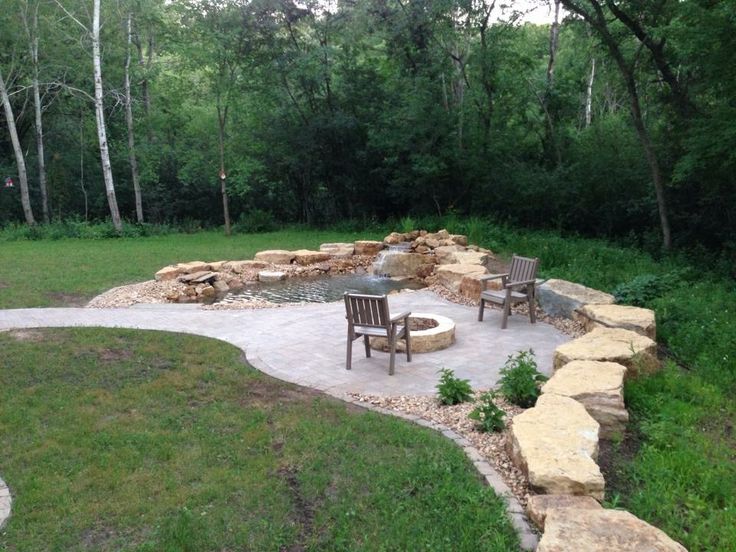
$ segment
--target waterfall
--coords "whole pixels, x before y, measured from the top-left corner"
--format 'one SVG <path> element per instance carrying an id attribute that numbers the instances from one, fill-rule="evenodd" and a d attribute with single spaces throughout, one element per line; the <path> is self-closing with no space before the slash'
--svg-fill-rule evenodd
<path id="1" fill-rule="evenodd" d="M 411 242 L 403 242 L 395 245 L 389 245 L 387 249 L 380 251 L 373 265 L 372 270 L 373 275 L 382 278 L 386 278 L 392 276 L 383 268 L 390 263 L 390 257 L 405 254 L 411 252 Z"/>

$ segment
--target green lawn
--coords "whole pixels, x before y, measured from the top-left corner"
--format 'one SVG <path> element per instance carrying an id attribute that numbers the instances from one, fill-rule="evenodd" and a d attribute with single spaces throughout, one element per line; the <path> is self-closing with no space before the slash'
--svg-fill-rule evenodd
<path id="1" fill-rule="evenodd" d="M 383 237 L 369 233 L 353 233 L 322 231 L 285 230 L 266 234 L 224 236 L 221 232 L 204 232 L 193 234 L 176 234 L 138 238 L 126 238 L 91 240 L 75 239 L 0 242 L 0 308 L 38 307 L 47 306 L 80 305 L 101 292 L 115 286 L 152 279 L 158 269 L 168 264 L 193 260 L 229 260 L 250 259 L 260 249 L 287 249 L 318 248 L 321 243 Z"/>
<path id="2" fill-rule="evenodd" d="M 517 550 L 518 544 L 500 499 L 484 486 L 461 449 L 437 433 L 391 417 L 375 414 L 268 377 L 241 363 L 238 349 L 211 339 L 155 332 L 89 329 L 0 332 L 0 451 L 0 472 L 14 493 L 13 514 L 0 536 L 0 549 L 16 551 L 69 550 L 119 551 L 302 550 Z"/>

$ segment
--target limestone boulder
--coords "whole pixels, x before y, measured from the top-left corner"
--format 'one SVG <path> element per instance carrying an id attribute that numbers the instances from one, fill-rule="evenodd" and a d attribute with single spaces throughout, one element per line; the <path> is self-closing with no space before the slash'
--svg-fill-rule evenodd
<path id="1" fill-rule="evenodd" d="M 437 247 L 434 251 L 438 264 L 456 264 L 456 254 L 465 250 L 465 248 L 461 246 L 457 245 L 448 245 L 444 246 Z M 476 264 L 474 263 L 467 263 L 470 264 Z"/>
<path id="2" fill-rule="evenodd" d="M 320 251 L 328 254 L 332 257 L 345 257 L 352 256 L 355 250 L 355 247 L 353 243 L 326 243 L 320 245 Z"/>
<path id="3" fill-rule="evenodd" d="M 326 261 L 330 259 L 330 255 L 324 252 L 303 249 L 291 252 L 294 254 L 294 261 L 298 264 L 303 266 Z"/>
<path id="4" fill-rule="evenodd" d="M 210 265 L 210 270 L 217 272 L 222 271 L 223 267 L 227 262 L 227 261 L 222 260 L 220 261 L 215 261 L 207 263 Z"/>
<path id="5" fill-rule="evenodd" d="M 426 257 L 420 254 L 397 251 L 389 251 L 381 254 L 380 261 L 375 262 L 374 271 L 378 274 L 393 277 L 416 277 L 420 268 L 426 264 Z"/>
<path id="6" fill-rule="evenodd" d="M 575 314 L 575 318 L 582 323 L 587 332 L 599 327 L 620 328 L 627 329 L 656 340 L 656 325 L 655 314 L 653 310 L 631 306 L 611 304 L 591 304 L 581 307 Z"/>
<path id="7" fill-rule="evenodd" d="M 624 403 L 624 394 L 623 389 L 626 367 L 620 364 L 612 362 L 588 361 L 573 361 L 558 369 L 555 373 L 542 387 L 542 392 L 560 395 L 572 398 L 581 403 L 587 411 L 600 425 L 600 438 L 609 438 L 624 431 L 629 416 Z"/>
<path id="8" fill-rule="evenodd" d="M 468 240 L 467 236 L 458 234 L 450 234 L 449 239 L 456 244 L 464 247 L 468 245 Z"/>
<path id="9" fill-rule="evenodd" d="M 465 297 L 472 300 L 479 300 L 481 290 L 497 290 L 501 289 L 501 284 L 500 279 L 492 280 L 484 282 L 479 279 L 485 274 L 472 274 L 463 277 L 460 284 L 459 293 Z"/>
<path id="10" fill-rule="evenodd" d="M 622 510 L 598 509 L 558 508 L 550 510 L 546 517 L 544 533 L 537 548 L 538 552 L 688 552 L 683 546 L 672 539 L 659 529 L 639 519 L 631 513 Z"/>
<path id="11" fill-rule="evenodd" d="M 489 259 L 489 255 L 485 253 L 481 252 L 471 251 L 463 251 L 455 253 L 454 258 L 456 263 L 461 264 L 475 264 L 484 266 L 488 266 Z"/>
<path id="12" fill-rule="evenodd" d="M 435 249 L 441 246 L 441 241 L 438 239 L 431 237 L 427 236 L 424 240 L 424 244 L 431 249 Z"/>
<path id="13" fill-rule="evenodd" d="M 258 274 L 258 280 L 262 282 L 274 282 L 284 280 L 286 279 L 286 275 L 284 272 L 276 271 L 260 271 Z"/>
<path id="14" fill-rule="evenodd" d="M 513 461 L 527 476 L 531 488 L 540 493 L 582 495 L 590 496 L 601 501 L 604 495 L 604 479 L 597 464 L 599 424 L 588 413 L 582 404 L 568 397 L 545 393 L 538 400 L 534 408 L 529 409 L 513 418 L 510 434 L 510 451 Z"/>
<path id="15" fill-rule="evenodd" d="M 553 363 L 555 370 L 575 360 L 614 362 L 624 365 L 627 369 L 627 377 L 634 377 L 642 373 L 650 373 L 656 371 L 660 366 L 656 354 L 657 345 L 652 339 L 629 330 L 614 328 L 597 328 L 583 336 L 559 346 L 555 350 Z"/>
<path id="16" fill-rule="evenodd" d="M 529 518 L 540 530 L 544 530 L 546 517 L 551 510 L 563 508 L 588 509 L 592 509 L 597 510 L 602 508 L 599 502 L 589 496 L 580 496 L 552 494 L 546 495 L 533 495 L 529 497 L 526 508 L 526 511 Z"/>
<path id="17" fill-rule="evenodd" d="M 392 232 L 383 239 L 384 243 L 388 245 L 394 245 L 411 240 L 411 234 L 400 233 L 396 232 Z"/>
<path id="18" fill-rule="evenodd" d="M 284 250 L 267 250 L 256 253 L 254 260 L 272 264 L 289 264 L 293 261 L 295 256 L 293 252 Z"/>
<path id="19" fill-rule="evenodd" d="M 485 266 L 465 264 L 448 264 L 446 265 L 437 265 L 435 272 L 439 283 L 448 289 L 456 293 L 460 293 L 460 286 L 464 277 L 475 275 L 481 276 L 487 272 Z"/>
<path id="20" fill-rule="evenodd" d="M 176 266 L 181 269 L 183 274 L 189 274 L 197 272 L 205 271 L 209 271 L 211 268 L 210 264 L 202 261 L 190 261 L 192 262 L 181 263 Z"/>
<path id="21" fill-rule="evenodd" d="M 156 281 L 164 281 L 173 280 L 184 273 L 183 269 L 176 265 L 171 265 L 163 268 L 156 272 L 154 277 Z"/>
<path id="22" fill-rule="evenodd" d="M 574 312 L 581 307 L 591 303 L 600 304 L 611 304 L 615 301 L 612 295 L 568 281 L 551 278 L 537 288 L 537 298 L 542 309 L 549 315 L 569 318 L 573 318 Z"/>
<path id="23" fill-rule="evenodd" d="M 225 270 L 233 272 L 237 274 L 242 274 L 249 270 L 259 270 L 267 268 L 270 263 L 264 261 L 248 260 L 242 260 L 238 261 L 228 261 L 221 266 Z"/>
<path id="24" fill-rule="evenodd" d="M 425 238 L 430 239 L 443 240 L 450 239 L 450 235 L 448 231 L 446 229 L 442 229 L 435 233 L 430 233 L 426 234 Z"/>
<path id="25" fill-rule="evenodd" d="M 354 255 L 360 255 L 373 256 L 375 255 L 384 248 L 384 243 L 380 241 L 363 240 L 359 240 L 354 242 Z"/>
<path id="26" fill-rule="evenodd" d="M 228 284 L 223 280 L 216 280 L 212 285 L 215 290 L 218 294 L 222 294 L 227 292 L 230 288 Z"/>

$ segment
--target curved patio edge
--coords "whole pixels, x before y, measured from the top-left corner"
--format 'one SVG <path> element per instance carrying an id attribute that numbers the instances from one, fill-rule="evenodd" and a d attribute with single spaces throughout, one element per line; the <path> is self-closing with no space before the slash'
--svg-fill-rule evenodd
<path id="1" fill-rule="evenodd" d="M 0 529 L 2 529 L 9 518 L 11 513 L 12 499 L 9 487 L 1 477 L 0 479 Z"/>

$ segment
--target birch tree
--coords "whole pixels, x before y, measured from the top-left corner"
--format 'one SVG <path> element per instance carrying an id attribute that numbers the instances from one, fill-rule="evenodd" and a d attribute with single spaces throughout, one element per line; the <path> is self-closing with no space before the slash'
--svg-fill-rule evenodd
<path id="1" fill-rule="evenodd" d="M 17 166 L 19 181 L 22 206 L 26 222 L 30 225 L 35 225 L 35 219 L 32 210 L 30 199 L 27 173 L 24 154 L 19 139 L 14 114 L 7 87 L 0 67 L 0 98 L 3 104 L 5 117 L 9 132 Z"/>
<path id="2" fill-rule="evenodd" d="M 100 33 L 101 23 L 100 6 L 100 0 L 93 0 L 93 10 L 91 28 L 86 25 L 66 8 L 59 0 L 55 0 L 56 3 L 68 17 L 72 19 L 91 38 L 94 85 L 94 101 L 98 139 L 103 176 L 108 204 L 113 225 L 117 232 L 122 232 L 122 222 L 118 207 L 110 159 L 104 108 L 104 93 L 102 77 Z"/>
<path id="3" fill-rule="evenodd" d="M 137 159 L 136 156 L 132 104 L 130 73 L 132 42 L 132 13 L 127 13 L 127 30 L 126 34 L 127 38 L 124 77 L 124 96 L 128 142 L 128 150 L 131 175 L 134 190 L 136 214 L 137 221 L 141 223 L 144 221 L 141 190 Z"/>

